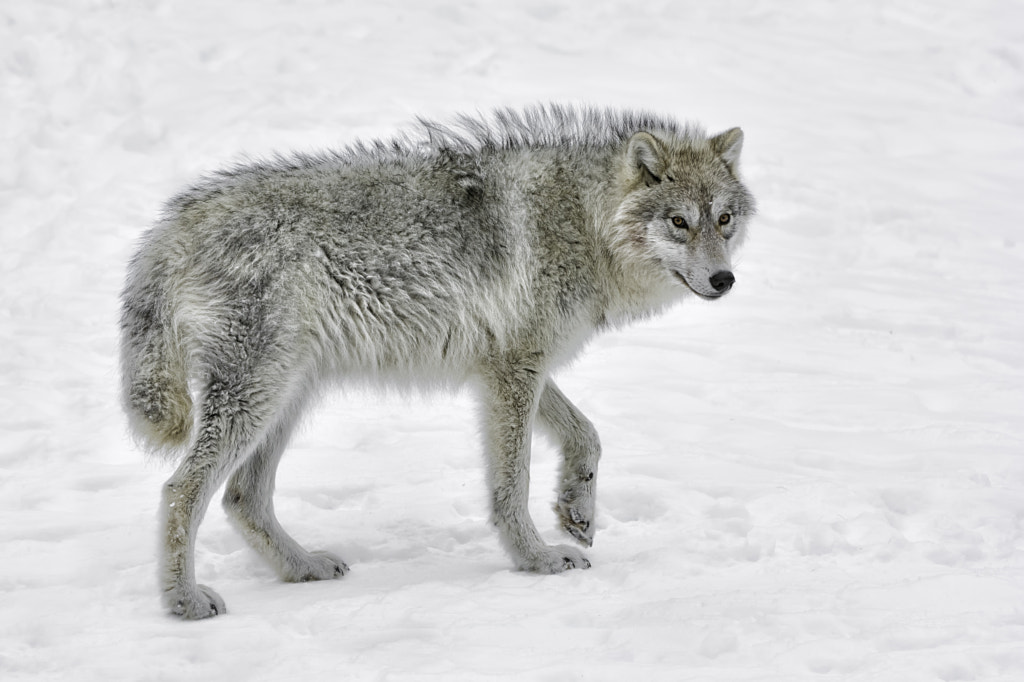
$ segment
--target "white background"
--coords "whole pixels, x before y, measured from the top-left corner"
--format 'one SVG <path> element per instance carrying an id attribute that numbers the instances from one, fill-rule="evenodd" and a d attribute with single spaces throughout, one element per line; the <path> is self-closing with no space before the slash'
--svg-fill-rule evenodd
<path id="1" fill-rule="evenodd" d="M 1024 242 L 1024 8 L 1020 2 L 907 1 L 553 2 L 298 2 L 5 0 L 0 15 L 0 679 L 173 679 L 512 680 L 1024 680 Z M 593 569 L 545 577 L 513 571 L 488 525 L 474 408 L 467 396 L 340 394 L 318 408 L 282 465 L 276 502 L 284 525 L 306 546 L 337 551 L 354 569 L 341 582 L 282 585 L 212 507 L 199 535 L 197 573 L 227 600 L 229 615 L 198 623 L 177 622 L 159 610 L 155 577 L 157 500 L 169 466 L 144 459 L 128 440 L 116 397 L 116 302 L 126 260 L 165 199 L 201 173 L 249 155 L 324 148 L 397 131 L 414 118 L 553 100 L 652 109 L 719 130 L 740 124 L 747 134 L 742 168 L 761 206 L 729 297 L 714 304 L 690 300 L 658 320 L 599 338 L 558 380 L 595 423 L 604 442 Z M 562 541 L 554 520 L 555 452 L 537 441 L 532 513 L 550 541 Z"/>

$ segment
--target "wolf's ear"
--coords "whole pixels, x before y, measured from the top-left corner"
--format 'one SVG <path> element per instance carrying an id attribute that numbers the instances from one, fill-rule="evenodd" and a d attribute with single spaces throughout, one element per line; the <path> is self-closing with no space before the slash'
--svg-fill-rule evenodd
<path id="1" fill-rule="evenodd" d="M 730 170 L 734 173 L 737 171 L 739 159 L 742 148 L 744 135 L 742 130 L 738 127 L 734 127 L 710 139 L 711 146 L 719 156 L 723 159 Z"/>
<path id="2" fill-rule="evenodd" d="M 629 140 L 627 151 L 627 161 L 631 168 L 635 168 L 645 183 L 649 186 L 659 183 L 666 168 L 666 162 L 664 149 L 661 143 L 652 134 L 645 132 L 637 132 Z"/>

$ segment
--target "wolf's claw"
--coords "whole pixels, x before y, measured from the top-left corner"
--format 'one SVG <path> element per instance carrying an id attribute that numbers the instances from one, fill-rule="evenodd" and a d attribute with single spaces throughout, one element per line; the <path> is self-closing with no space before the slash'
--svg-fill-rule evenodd
<path id="1" fill-rule="evenodd" d="M 576 563 L 572 558 L 568 557 L 564 557 L 564 565 L 566 570 L 574 569 L 577 568 Z M 585 570 L 591 568 L 591 562 L 585 557 L 580 557 L 581 564 L 581 568 Z"/>
<path id="2" fill-rule="evenodd" d="M 564 494 L 556 505 L 555 510 L 560 520 L 561 527 L 580 544 L 589 547 L 593 545 L 594 526 L 591 521 L 591 516 L 580 510 L 579 506 L 586 498 Z M 592 504 L 592 498 L 589 498 L 590 504 Z"/>
<path id="3" fill-rule="evenodd" d="M 590 526 L 590 522 L 582 522 L 571 524 L 563 524 L 563 529 L 578 542 L 587 547 L 593 546 L 593 534 L 589 532 Z"/>

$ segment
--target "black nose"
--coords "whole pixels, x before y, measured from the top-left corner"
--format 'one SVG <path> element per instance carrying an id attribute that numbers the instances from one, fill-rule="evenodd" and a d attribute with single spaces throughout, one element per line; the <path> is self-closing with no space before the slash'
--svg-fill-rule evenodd
<path id="1" fill-rule="evenodd" d="M 719 293 L 724 293 L 730 289 L 735 282 L 735 278 L 732 272 L 728 271 L 720 271 L 713 274 L 709 280 L 712 287 Z"/>

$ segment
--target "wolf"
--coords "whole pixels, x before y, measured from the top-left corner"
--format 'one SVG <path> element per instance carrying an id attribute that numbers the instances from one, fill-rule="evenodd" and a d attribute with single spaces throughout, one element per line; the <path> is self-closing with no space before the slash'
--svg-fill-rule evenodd
<path id="1" fill-rule="evenodd" d="M 591 566 L 580 547 L 544 543 L 528 511 L 529 462 L 534 425 L 550 433 L 562 455 L 556 513 L 562 528 L 583 547 L 592 545 L 600 442 L 594 427 L 551 379 L 597 332 L 652 315 L 687 296 L 718 300 L 734 286 L 731 257 L 744 238 L 756 203 L 738 174 L 743 132 L 736 127 L 711 137 L 699 127 L 647 112 L 539 104 L 439 122 L 421 119 L 406 133 L 329 152 L 250 161 L 207 176 L 169 201 L 130 261 L 120 303 L 122 399 L 133 434 L 147 449 L 174 457 L 179 466 L 162 488 L 159 578 L 164 608 L 188 620 L 226 613 L 223 598 L 195 580 L 194 557 L 197 529 L 215 492 L 226 482 L 222 503 L 234 525 L 286 582 L 340 578 L 349 568 L 335 553 L 305 550 L 278 524 L 272 500 L 278 463 L 303 412 L 324 390 L 344 382 L 431 387 L 471 386 L 479 395 L 491 517 L 501 543 L 518 568 L 546 574 Z"/>

